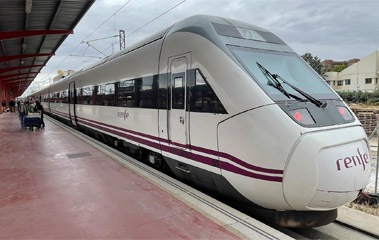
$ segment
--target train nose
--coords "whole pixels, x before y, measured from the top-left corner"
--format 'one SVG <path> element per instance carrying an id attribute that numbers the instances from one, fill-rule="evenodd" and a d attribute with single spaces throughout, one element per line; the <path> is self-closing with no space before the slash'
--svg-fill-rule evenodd
<path id="1" fill-rule="evenodd" d="M 335 208 L 353 200 L 356 198 L 360 190 L 365 188 L 369 181 L 371 165 L 371 157 L 366 136 L 362 128 L 358 127 L 354 127 L 318 132 L 307 133 L 301 136 L 299 141 L 287 163 L 283 180 L 284 196 L 288 204 L 297 210 L 322 209 L 330 209 Z"/>

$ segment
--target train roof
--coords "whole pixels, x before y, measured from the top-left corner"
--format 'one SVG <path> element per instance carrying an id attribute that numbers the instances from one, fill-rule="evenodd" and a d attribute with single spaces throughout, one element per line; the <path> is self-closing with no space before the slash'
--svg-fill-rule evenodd
<path id="1" fill-rule="evenodd" d="M 226 46 L 227 44 L 238 45 L 236 42 L 246 40 L 260 44 L 259 47 L 266 43 L 270 44 L 270 48 L 274 45 L 278 45 L 277 50 L 281 50 L 292 51 L 280 38 L 265 29 L 252 24 L 221 17 L 204 15 L 196 15 L 180 21 L 171 26 L 160 31 L 146 38 L 131 45 L 125 49 L 120 51 L 84 68 L 69 76 L 69 78 L 76 76 L 91 69 L 122 56 L 128 53 L 136 50 L 146 45 L 161 39 L 166 36 L 179 32 L 188 32 L 200 35 L 212 42 L 228 55 L 234 59 L 230 52 Z"/>
<path id="2" fill-rule="evenodd" d="M 277 44 L 285 44 L 280 38 L 265 29 L 252 24 L 235 20 L 215 16 L 201 15 L 196 15 L 185 19 L 175 24 L 171 29 L 168 35 L 176 32 L 190 32 L 201 35 L 213 42 L 221 36 L 235 38 L 259 41 Z"/>

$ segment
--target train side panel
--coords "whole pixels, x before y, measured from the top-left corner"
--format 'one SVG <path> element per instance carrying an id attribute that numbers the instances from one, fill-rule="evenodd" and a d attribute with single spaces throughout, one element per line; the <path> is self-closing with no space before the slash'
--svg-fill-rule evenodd
<path id="1" fill-rule="evenodd" d="M 76 112 L 79 126 L 84 126 L 136 145 L 146 148 L 159 153 L 158 128 L 158 109 L 126 107 L 89 105 L 76 104 Z M 102 84 L 118 82 L 149 76 L 153 76 L 157 74 L 159 53 L 160 52 L 161 40 L 155 42 L 106 63 L 95 68 L 91 71 L 85 72 L 74 78 L 77 88 Z"/>

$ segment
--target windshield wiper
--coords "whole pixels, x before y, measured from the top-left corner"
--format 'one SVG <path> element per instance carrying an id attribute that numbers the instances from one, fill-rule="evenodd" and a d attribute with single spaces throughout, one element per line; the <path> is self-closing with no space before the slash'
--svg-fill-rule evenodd
<path id="1" fill-rule="evenodd" d="M 281 92 L 287 97 L 290 99 L 291 97 L 295 99 L 300 101 L 304 101 L 304 100 L 300 98 L 295 95 L 289 93 L 285 90 L 281 84 L 270 72 L 257 62 L 257 64 L 263 73 L 270 77 L 270 81 L 271 81 L 268 85 L 275 88 Z M 274 83 L 274 84 L 272 83 L 273 81 Z"/>
<path id="2" fill-rule="evenodd" d="M 268 84 L 268 85 L 274 87 L 284 94 L 286 96 L 289 98 L 292 97 L 296 99 L 297 100 L 303 101 L 305 100 L 300 98 L 295 95 L 289 93 L 284 89 L 279 80 L 280 79 L 283 83 L 287 85 L 299 93 L 308 100 L 317 106 L 317 107 L 322 108 L 326 107 L 326 103 L 323 103 L 300 89 L 294 86 L 288 82 L 279 75 L 277 74 L 273 74 L 270 72 L 260 64 L 256 62 L 261 71 L 270 77 L 275 84 L 276 85 Z"/>

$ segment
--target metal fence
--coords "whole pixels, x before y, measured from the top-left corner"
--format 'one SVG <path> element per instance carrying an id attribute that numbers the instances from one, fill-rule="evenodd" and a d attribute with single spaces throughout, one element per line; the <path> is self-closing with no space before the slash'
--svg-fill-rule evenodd
<path id="1" fill-rule="evenodd" d="M 376 127 L 371 134 L 370 133 L 369 140 L 370 140 L 375 137 L 377 137 L 378 142 L 377 140 L 376 146 L 371 146 L 371 144 L 370 143 L 370 148 L 372 147 L 376 147 L 376 165 L 375 180 L 375 184 L 374 191 L 375 195 L 378 195 L 377 189 L 378 185 L 378 180 L 379 158 L 379 140 L 378 127 Z M 375 158 L 371 159 L 374 160 L 374 159 Z"/>

